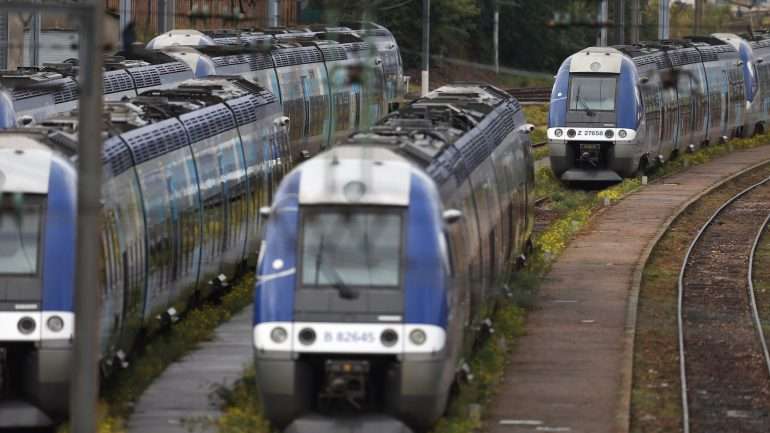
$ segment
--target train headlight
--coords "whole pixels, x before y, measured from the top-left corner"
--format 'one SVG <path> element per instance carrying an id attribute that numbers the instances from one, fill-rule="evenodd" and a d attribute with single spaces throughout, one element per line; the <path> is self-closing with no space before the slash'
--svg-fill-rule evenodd
<path id="1" fill-rule="evenodd" d="M 21 318 L 18 322 L 17 327 L 20 332 L 25 335 L 30 334 L 35 331 L 36 327 L 36 323 L 34 319 L 30 317 L 26 316 Z"/>
<path id="2" fill-rule="evenodd" d="M 301 344 L 306 345 L 310 345 L 314 343 L 316 339 L 316 334 L 314 330 L 310 328 L 305 328 L 300 331 L 299 336 L 299 340 Z"/>
<path id="3" fill-rule="evenodd" d="M 576 135 L 576 131 L 573 129 L 569 129 L 567 132 L 567 136 L 570 138 L 574 138 Z"/>
<path id="4" fill-rule="evenodd" d="M 562 137 L 563 133 L 563 130 L 559 128 L 554 131 L 554 135 L 557 137 Z"/>
<path id="5" fill-rule="evenodd" d="M 64 327 L 64 323 L 63 319 L 59 316 L 52 316 L 46 321 L 46 325 L 49 330 L 56 333 L 61 331 Z"/>
<path id="6" fill-rule="evenodd" d="M 288 334 L 285 328 L 281 327 L 276 327 L 271 331 L 270 336 L 271 340 L 275 343 L 279 344 L 284 342 L 288 339 Z"/>
<path id="7" fill-rule="evenodd" d="M 627 137 L 627 133 L 626 131 L 621 129 L 618 133 L 618 136 L 621 138 L 625 138 Z"/>
<path id="8" fill-rule="evenodd" d="M 393 329 L 387 329 L 382 332 L 381 337 L 381 341 L 384 346 L 388 347 L 392 347 L 397 343 L 398 339 L 398 335 Z"/>
<path id="9" fill-rule="evenodd" d="M 427 337 L 424 331 L 420 329 L 416 329 L 412 331 L 411 332 L 409 336 L 410 340 L 413 344 L 414 344 L 419 346 L 424 344 L 426 342 L 427 338 Z"/>
<path id="10" fill-rule="evenodd" d="M 605 137 L 608 139 L 610 139 L 614 137 L 614 133 L 611 129 L 607 129 L 605 132 Z"/>

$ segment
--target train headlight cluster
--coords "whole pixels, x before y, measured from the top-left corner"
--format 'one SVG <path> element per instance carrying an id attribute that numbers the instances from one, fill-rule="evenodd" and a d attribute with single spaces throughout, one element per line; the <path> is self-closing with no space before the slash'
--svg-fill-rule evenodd
<path id="1" fill-rule="evenodd" d="M 409 338 L 412 343 L 419 346 L 424 344 L 425 343 L 427 339 L 427 335 L 426 334 L 423 330 L 419 329 L 415 329 L 409 334 Z"/>
<path id="2" fill-rule="evenodd" d="M 562 137 L 563 133 L 563 130 L 561 129 L 557 129 L 554 131 L 554 135 L 557 137 Z"/>
<path id="3" fill-rule="evenodd" d="M 398 335 L 393 329 L 387 329 L 382 332 L 381 337 L 381 342 L 384 346 L 388 347 L 392 347 L 397 343 L 398 339 Z"/>
<path id="4" fill-rule="evenodd" d="M 625 130 L 621 129 L 618 133 L 618 136 L 623 139 L 627 137 L 627 132 Z"/>
<path id="5" fill-rule="evenodd" d="M 55 333 L 60 332 L 64 327 L 64 323 L 63 319 L 59 316 L 50 316 L 46 322 L 46 325 L 49 330 Z"/>
<path id="6" fill-rule="evenodd" d="M 614 133 L 611 129 L 607 129 L 605 132 L 605 136 L 608 140 L 609 139 L 613 138 L 614 134 Z"/>
<path id="7" fill-rule="evenodd" d="M 34 319 L 30 317 L 26 316 L 21 318 L 18 322 L 17 327 L 20 332 L 25 335 L 28 335 L 35 331 L 37 325 Z"/>
<path id="8" fill-rule="evenodd" d="M 313 329 L 309 328 L 305 328 L 300 331 L 299 336 L 299 340 L 301 344 L 306 345 L 310 345 L 314 343 L 316 339 L 316 333 Z"/>
<path id="9" fill-rule="evenodd" d="M 284 342 L 288 339 L 288 334 L 285 328 L 281 327 L 276 327 L 271 331 L 270 336 L 271 340 L 275 343 L 279 344 Z"/>

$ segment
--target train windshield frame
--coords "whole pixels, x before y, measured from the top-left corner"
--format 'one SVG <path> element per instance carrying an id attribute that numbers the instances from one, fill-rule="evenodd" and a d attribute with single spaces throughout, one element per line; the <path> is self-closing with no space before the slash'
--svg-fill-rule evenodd
<path id="1" fill-rule="evenodd" d="M 361 206 L 308 206 L 301 209 L 301 232 L 299 238 L 300 256 L 299 285 L 306 288 L 340 288 L 338 287 L 397 289 L 401 286 L 403 270 L 403 250 L 405 242 L 405 208 L 395 207 Z"/>
<path id="2" fill-rule="evenodd" d="M 0 194 L 0 275 L 25 276 L 39 275 L 42 253 L 42 242 L 46 209 L 46 200 L 44 195 L 35 194 L 4 193 Z"/>
<path id="3" fill-rule="evenodd" d="M 616 74 L 571 74 L 569 86 L 569 111 L 592 112 L 611 112 L 615 110 L 616 106 L 617 89 L 619 76 Z"/>

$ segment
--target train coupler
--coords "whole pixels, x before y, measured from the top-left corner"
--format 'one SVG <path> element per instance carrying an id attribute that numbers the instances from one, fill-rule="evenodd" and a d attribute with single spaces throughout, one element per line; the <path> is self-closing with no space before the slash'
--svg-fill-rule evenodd
<path id="1" fill-rule="evenodd" d="M 331 402 L 336 401 L 344 401 L 357 410 L 361 409 L 364 401 L 366 397 L 370 365 L 368 361 L 358 360 L 327 360 L 324 367 L 325 371 L 325 376 L 323 389 L 320 395 L 320 399 Z"/>

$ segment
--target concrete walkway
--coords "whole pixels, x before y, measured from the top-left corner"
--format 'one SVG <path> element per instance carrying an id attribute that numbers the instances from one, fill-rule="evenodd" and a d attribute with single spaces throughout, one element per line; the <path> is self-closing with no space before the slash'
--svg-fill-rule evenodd
<path id="1" fill-rule="evenodd" d="M 761 161 L 770 160 L 770 145 L 734 153 L 645 187 L 598 215 L 580 235 L 572 241 L 546 277 L 539 294 L 538 308 L 530 314 L 526 327 L 527 335 L 521 338 L 506 370 L 505 382 L 500 386 L 496 400 L 490 405 L 486 421 L 487 431 L 491 433 L 550 432 L 585 433 L 621 433 L 628 430 L 628 404 L 633 347 L 632 330 L 635 324 L 636 298 L 639 277 L 636 272 L 660 230 L 675 213 L 698 194 L 734 174 Z"/>
<path id="2" fill-rule="evenodd" d="M 219 408 L 210 402 L 211 392 L 219 385 L 230 385 L 242 376 L 245 366 L 253 360 L 251 336 L 252 308 L 249 306 L 225 324 L 220 325 L 211 341 L 203 343 L 200 347 L 166 369 L 160 377 L 146 390 L 137 403 L 128 422 L 128 433 L 188 433 L 191 429 L 183 424 L 183 420 L 193 420 L 195 432 L 215 432 L 208 423 L 195 420 L 216 418 L 220 413 Z"/>

